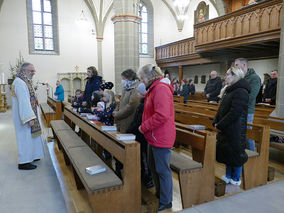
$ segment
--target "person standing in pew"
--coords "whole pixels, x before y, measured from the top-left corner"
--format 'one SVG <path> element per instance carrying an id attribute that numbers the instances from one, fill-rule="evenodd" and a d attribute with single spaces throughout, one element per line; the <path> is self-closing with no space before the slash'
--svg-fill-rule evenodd
<path id="1" fill-rule="evenodd" d="M 181 81 L 181 85 L 180 88 L 177 93 L 179 97 L 180 96 L 183 96 L 184 98 L 184 103 L 187 103 L 188 97 L 190 91 L 189 90 L 189 85 L 187 83 L 186 79 L 184 79 Z"/>
<path id="2" fill-rule="evenodd" d="M 194 95 L 196 90 L 195 91 L 195 86 L 193 80 L 191 79 L 188 80 L 189 93 L 190 95 Z"/>
<path id="3" fill-rule="evenodd" d="M 276 104 L 276 100 L 277 82 L 277 76 L 278 72 L 277 70 L 273 70 L 272 72 L 271 70 L 270 78 L 269 78 L 264 90 L 263 99 L 263 100 L 265 103 L 269 103 L 270 105 L 274 105 Z"/>
<path id="4" fill-rule="evenodd" d="M 141 176 L 143 181 L 146 188 L 150 188 L 154 186 L 152 180 L 152 175 L 148 164 L 147 155 L 148 143 L 144 136 L 138 129 L 142 122 L 142 117 L 144 109 L 144 102 L 145 98 L 146 88 L 144 83 L 140 83 L 137 88 L 138 94 L 140 101 L 140 103 L 136 109 L 136 112 L 134 118 L 127 131 L 127 133 L 131 133 L 135 135 L 136 135 L 136 139 L 140 144 L 141 169 Z"/>
<path id="5" fill-rule="evenodd" d="M 64 101 L 64 89 L 59 80 L 57 80 L 56 85 L 56 91 L 54 93 L 55 97 L 56 95 L 56 100 L 59 101 Z"/>
<path id="6" fill-rule="evenodd" d="M 248 108 L 247 122 L 251 124 L 253 123 L 255 108 L 256 98 L 259 92 L 261 85 L 261 80 L 260 78 L 252 68 L 248 68 L 248 63 L 247 59 L 243 58 L 239 58 L 235 60 L 235 67 L 236 67 L 240 68 L 243 72 L 245 76 L 244 79 L 247 80 L 248 83 L 250 87 L 249 99 Z M 255 151 L 255 141 L 251 139 L 247 139 L 246 145 L 248 150 Z M 250 128 L 252 127 L 247 127 Z"/>
<path id="7" fill-rule="evenodd" d="M 156 196 L 160 199 L 159 203 L 158 212 L 172 207 L 173 189 L 172 175 L 170 167 L 171 149 L 175 143 L 176 133 L 174 116 L 173 87 L 163 78 L 163 74 L 160 69 L 160 68 L 151 64 L 147 64 L 139 69 L 138 74 L 142 82 L 146 85 L 147 91 L 145 95 L 145 99 L 144 110 L 142 118 L 142 123 L 139 129 L 149 143 L 148 153 L 149 163 L 153 176 L 154 183 L 156 188 Z"/>
<path id="8" fill-rule="evenodd" d="M 87 68 L 87 73 L 88 79 L 86 84 L 84 93 L 83 98 L 82 106 L 85 107 L 87 107 L 88 103 L 92 102 L 91 101 L 91 97 L 93 92 L 95 91 L 99 91 L 99 88 L 102 83 L 102 77 L 97 75 L 99 74 L 98 73 L 96 67 L 92 66 L 91 66 Z"/>
<path id="9" fill-rule="evenodd" d="M 20 68 L 19 72 L 16 77 L 12 85 L 11 91 L 12 101 L 12 110 L 17 142 L 18 148 L 18 169 L 23 170 L 30 170 L 35 169 L 38 167 L 32 164 L 33 161 L 36 161 L 44 157 L 44 153 L 41 135 L 41 128 L 39 120 L 38 111 L 38 104 L 33 87 L 31 81 L 35 73 L 35 69 L 32 63 L 23 63 Z"/>
<path id="10" fill-rule="evenodd" d="M 213 71 L 215 70 L 211 71 L 210 76 L 211 77 L 207 82 L 204 91 L 204 93 L 206 97 L 208 102 L 212 102 L 217 103 L 219 101 L 219 97 L 218 97 L 220 93 L 222 87 L 222 83 L 221 79 L 218 75 L 217 71 Z"/>
<path id="11" fill-rule="evenodd" d="M 232 67 L 227 71 L 225 79 L 227 85 L 222 90 L 220 95 L 222 100 L 218 110 L 213 121 L 213 126 L 218 130 L 216 150 L 216 159 L 217 161 L 226 165 L 226 175 L 221 178 L 228 184 L 229 183 L 239 186 L 241 182 L 240 178 L 243 164 L 247 161 L 248 157 L 245 151 L 247 124 L 247 118 L 248 106 L 250 87 L 248 83 L 244 78 L 244 74 L 241 69 Z"/>
<path id="12" fill-rule="evenodd" d="M 122 92 L 122 93 L 119 104 L 113 113 L 113 116 L 116 121 L 117 129 L 120 133 L 126 133 L 126 132 L 132 121 L 135 114 L 136 109 L 139 104 L 139 99 L 137 93 L 137 89 L 136 89 L 139 83 L 139 80 L 135 72 L 131 69 L 127 69 L 121 73 L 122 80 L 121 83 L 123 87 Z M 122 176 L 121 173 L 123 166 L 119 161 L 116 161 L 116 174 L 120 177 Z"/>

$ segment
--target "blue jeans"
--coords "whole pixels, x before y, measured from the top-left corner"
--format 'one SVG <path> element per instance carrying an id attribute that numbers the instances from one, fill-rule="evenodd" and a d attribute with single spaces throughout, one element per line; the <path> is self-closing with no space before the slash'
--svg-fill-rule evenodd
<path id="1" fill-rule="evenodd" d="M 233 179 L 235 181 L 239 181 L 241 176 L 242 168 L 242 166 L 238 167 L 234 167 L 226 165 L 226 177 L 229 179 Z"/>
<path id="2" fill-rule="evenodd" d="M 247 141 L 246 148 L 252 151 L 255 151 L 255 141 L 251 139 L 247 139 Z M 248 114 L 247 117 L 247 123 L 253 124 L 254 114 Z M 249 129 L 252 129 L 252 127 L 250 126 L 246 127 Z"/>
<path id="3" fill-rule="evenodd" d="M 172 202 L 173 196 L 173 190 L 172 173 L 170 167 L 171 149 L 169 148 L 162 148 L 156 147 L 149 145 L 148 150 L 149 166 L 152 172 L 154 182 L 156 189 L 156 195 L 160 197 L 160 203 L 163 204 L 168 204 Z"/>

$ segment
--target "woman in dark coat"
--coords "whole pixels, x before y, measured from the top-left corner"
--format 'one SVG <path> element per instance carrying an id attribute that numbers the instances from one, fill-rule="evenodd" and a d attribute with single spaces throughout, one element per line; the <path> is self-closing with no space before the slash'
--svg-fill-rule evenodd
<path id="1" fill-rule="evenodd" d="M 92 94 L 94 91 L 98 91 L 100 86 L 102 83 L 102 77 L 98 75 L 97 69 L 93 66 L 89 67 L 88 66 L 87 71 L 88 79 L 85 87 L 85 91 L 84 92 L 82 105 L 85 107 L 90 103 Z"/>
<path id="2" fill-rule="evenodd" d="M 217 138 L 216 157 L 217 161 L 226 165 L 226 176 L 221 177 L 226 183 L 230 183 L 234 185 L 240 185 L 241 183 L 240 176 L 241 178 L 242 165 L 247 161 L 248 157 L 245 151 L 246 134 L 247 124 L 248 99 L 248 95 L 250 91 L 249 85 L 245 79 L 243 79 L 244 73 L 238 68 L 231 67 L 227 72 L 225 77 L 226 85 L 222 90 L 221 95 L 222 101 L 215 117 L 213 121 L 213 124 L 218 131 Z"/>

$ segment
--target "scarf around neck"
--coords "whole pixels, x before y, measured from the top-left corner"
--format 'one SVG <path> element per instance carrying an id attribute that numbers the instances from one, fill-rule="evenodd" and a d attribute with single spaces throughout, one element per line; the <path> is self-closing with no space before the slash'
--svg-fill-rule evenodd
<path id="1" fill-rule="evenodd" d="M 33 138 L 38 136 L 41 135 L 41 129 L 40 124 L 38 119 L 37 108 L 35 93 L 31 83 L 28 79 L 24 74 L 20 72 L 17 76 L 18 77 L 25 82 L 29 90 L 30 96 L 30 102 L 33 110 L 36 116 L 36 119 L 34 119 L 34 124 L 31 128 L 31 133 Z"/>

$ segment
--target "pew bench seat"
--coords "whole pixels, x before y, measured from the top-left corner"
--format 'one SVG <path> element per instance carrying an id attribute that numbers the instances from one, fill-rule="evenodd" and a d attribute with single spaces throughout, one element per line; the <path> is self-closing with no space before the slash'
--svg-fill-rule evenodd
<path id="1" fill-rule="evenodd" d="M 113 170 L 112 170 L 99 158 L 97 154 L 91 150 L 88 146 L 83 146 L 81 147 L 73 147 L 68 150 L 68 155 L 73 167 L 80 179 L 85 188 L 88 192 L 90 194 L 96 191 L 103 190 L 112 190 L 117 187 L 118 188 L 123 185 L 121 179 L 117 177 Z M 101 165 L 106 168 L 105 172 L 93 175 L 90 175 L 84 171 L 86 168 L 95 165 Z M 77 183 L 78 179 L 75 178 L 77 186 L 79 190 L 81 185 Z"/>
<path id="2" fill-rule="evenodd" d="M 50 127 L 50 121 L 53 120 L 54 120 L 55 112 L 47 103 L 43 103 L 39 105 L 41 106 L 40 107 L 42 111 L 42 113 L 46 122 L 47 126 Z"/>
<path id="3" fill-rule="evenodd" d="M 68 125 L 64 124 L 65 122 L 61 120 L 51 121 L 51 127 L 59 146 L 63 153 L 66 165 L 71 165 L 73 172 L 76 184 L 78 190 L 85 188 L 88 194 L 89 199 L 93 209 L 98 209 L 98 212 L 103 212 L 107 209 L 106 205 L 111 204 L 117 203 L 121 199 L 122 195 L 121 191 L 123 187 L 122 180 L 115 174 L 113 170 L 108 167 L 100 158 Z M 98 174 L 93 175 L 89 175 L 85 170 L 86 168 L 95 165 L 101 165 L 106 168 L 106 171 Z M 121 208 L 121 205 L 116 204 L 116 208 Z"/>
<path id="4" fill-rule="evenodd" d="M 178 173 L 184 171 L 189 171 L 193 170 L 200 169 L 202 168 L 202 164 L 193 160 L 189 159 L 189 158 L 182 155 L 174 151 L 171 151 L 171 156 L 170 165 L 173 170 Z"/>
<path id="5" fill-rule="evenodd" d="M 56 132 L 60 130 L 66 130 L 71 129 L 70 127 L 65 121 L 61 120 L 53 120 L 55 121 L 51 121 L 51 125 L 52 127 Z"/>
<path id="6" fill-rule="evenodd" d="M 257 157 L 259 156 L 259 153 L 257 152 L 255 152 L 247 149 L 245 150 L 248 156 L 248 158 Z"/>
<path id="7" fill-rule="evenodd" d="M 284 151 L 284 143 L 280 143 L 272 142 L 270 143 L 270 147 L 272 147 L 278 149 L 282 151 Z"/>

